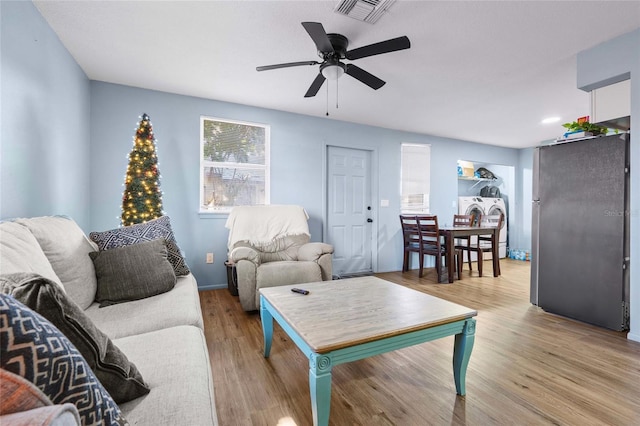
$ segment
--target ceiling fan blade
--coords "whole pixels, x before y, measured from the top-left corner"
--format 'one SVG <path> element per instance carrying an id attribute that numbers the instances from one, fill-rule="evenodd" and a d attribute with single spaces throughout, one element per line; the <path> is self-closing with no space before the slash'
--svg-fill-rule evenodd
<path id="1" fill-rule="evenodd" d="M 380 88 L 386 84 L 386 82 L 373 75 L 362 69 L 352 64 L 347 64 L 345 72 L 351 76 L 372 88 L 376 90 Z"/>
<path id="2" fill-rule="evenodd" d="M 410 40 L 405 36 L 400 37 L 365 46 L 346 52 L 346 59 L 353 60 L 376 55 L 410 48 Z"/>
<path id="3" fill-rule="evenodd" d="M 273 65 L 261 66 L 256 67 L 257 72 L 258 71 L 263 71 L 277 69 L 282 68 L 299 66 L 308 65 L 316 65 L 320 64 L 320 62 L 314 61 L 300 61 L 302 62 L 297 62 L 277 64 Z"/>
<path id="4" fill-rule="evenodd" d="M 310 36 L 314 42 L 319 52 L 323 52 L 328 53 L 334 52 L 334 49 L 321 23 L 311 22 L 302 22 L 303 26 Z"/>
<path id="5" fill-rule="evenodd" d="M 325 78 L 320 72 L 317 77 L 314 80 L 306 93 L 304 97 L 312 97 L 316 95 L 323 84 L 325 80 Z"/>

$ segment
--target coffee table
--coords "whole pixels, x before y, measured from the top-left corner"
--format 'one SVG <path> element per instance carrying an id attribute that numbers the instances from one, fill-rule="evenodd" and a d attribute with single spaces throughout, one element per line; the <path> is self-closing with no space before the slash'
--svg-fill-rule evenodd
<path id="1" fill-rule="evenodd" d="M 314 426 L 328 425 L 330 408 L 331 382 L 331 371 L 334 366 L 448 336 L 455 335 L 453 354 L 453 373 L 457 394 L 464 395 L 466 372 L 475 338 L 475 318 L 477 311 L 374 277 L 362 277 L 349 279 L 265 288 L 260 289 L 260 309 L 264 340 L 264 358 L 270 355 L 274 318 L 309 360 L 309 382 Z M 304 288 L 310 292 L 307 296 L 292 292 L 293 287 Z"/>

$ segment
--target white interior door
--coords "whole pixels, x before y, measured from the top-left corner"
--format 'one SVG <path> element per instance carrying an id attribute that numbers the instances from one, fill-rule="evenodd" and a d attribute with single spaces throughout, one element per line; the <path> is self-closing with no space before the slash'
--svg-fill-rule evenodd
<path id="1" fill-rule="evenodd" d="M 373 213 L 371 201 L 371 151 L 330 146 L 328 150 L 327 185 L 327 229 L 329 243 L 334 246 L 333 265 L 333 274 L 340 276 L 372 272 L 372 237 Z"/>

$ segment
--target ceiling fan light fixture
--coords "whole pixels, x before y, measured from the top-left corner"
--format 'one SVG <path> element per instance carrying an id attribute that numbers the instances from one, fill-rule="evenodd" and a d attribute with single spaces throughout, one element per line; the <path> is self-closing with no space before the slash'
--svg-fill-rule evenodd
<path id="1" fill-rule="evenodd" d="M 329 80 L 336 80 L 340 78 L 345 72 L 344 65 L 340 63 L 334 64 L 329 64 L 321 68 L 321 72 L 324 77 Z"/>

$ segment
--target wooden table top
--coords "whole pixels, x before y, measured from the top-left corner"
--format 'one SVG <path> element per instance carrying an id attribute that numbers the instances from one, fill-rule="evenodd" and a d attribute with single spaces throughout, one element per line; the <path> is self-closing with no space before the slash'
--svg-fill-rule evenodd
<path id="1" fill-rule="evenodd" d="M 316 353 L 324 353 L 343 348 L 466 319 L 477 315 L 477 311 L 409 288 L 374 277 L 370 276 L 357 278 L 264 288 L 259 291 L 290 325 Z M 307 296 L 291 292 L 294 287 L 303 288 L 311 292 Z"/>
<path id="2" fill-rule="evenodd" d="M 456 226 L 450 225 L 448 226 L 443 226 L 439 227 L 439 231 L 443 233 L 451 233 L 463 235 L 479 235 L 492 234 L 496 229 L 496 227 L 490 226 Z"/>

